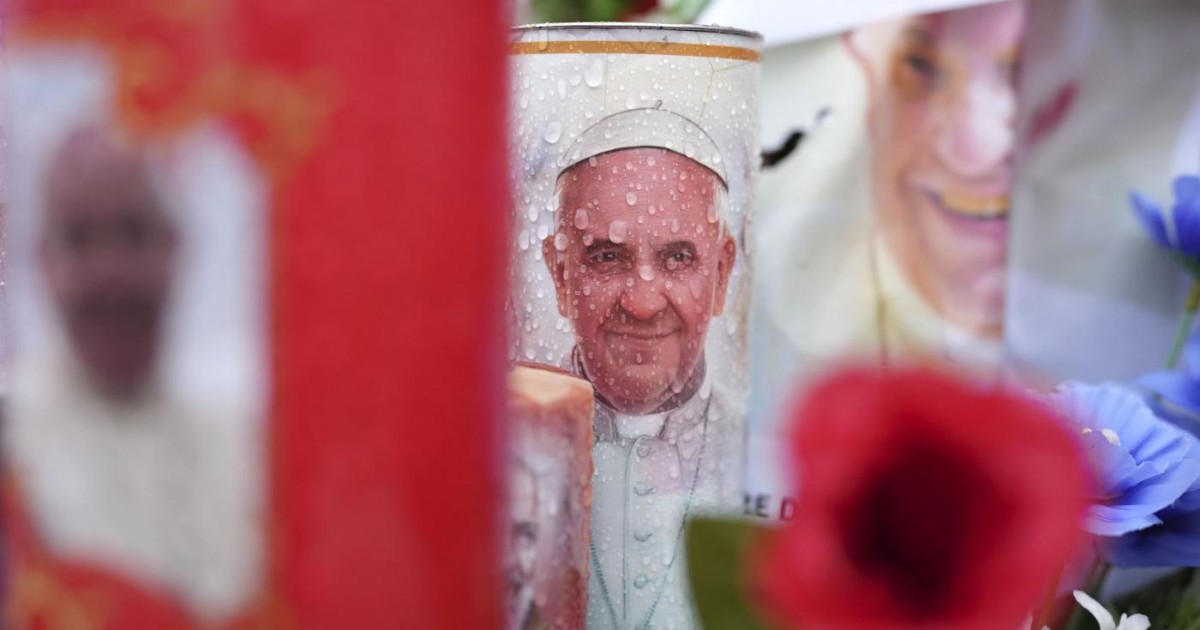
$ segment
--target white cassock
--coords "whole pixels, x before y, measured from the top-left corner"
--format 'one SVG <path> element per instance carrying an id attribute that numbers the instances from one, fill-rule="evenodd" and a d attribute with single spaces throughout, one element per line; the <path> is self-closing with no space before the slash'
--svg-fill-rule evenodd
<path id="1" fill-rule="evenodd" d="M 897 358 L 935 355 L 961 365 L 987 370 L 998 365 L 1003 351 L 1000 340 L 984 338 L 968 333 L 939 315 L 910 284 L 868 220 L 829 235 L 829 231 L 805 230 L 802 223 L 790 229 L 764 230 L 755 289 L 761 304 L 753 334 L 759 337 L 756 348 L 788 348 L 799 365 L 808 368 L 851 357 Z M 812 233 L 828 234 L 827 239 L 811 239 Z"/>
<path id="2" fill-rule="evenodd" d="M 732 396 L 706 376 L 697 393 L 680 407 L 663 413 L 635 416 L 621 414 L 596 401 L 592 524 L 592 545 L 587 623 L 588 629 L 687 629 L 696 627 L 687 581 L 682 525 L 687 517 L 722 510 L 731 511 L 738 507 L 743 454 L 743 421 Z"/>
<path id="3" fill-rule="evenodd" d="M 258 592 L 262 554 L 257 461 L 254 417 L 217 419 L 222 412 L 246 413 L 222 408 L 223 401 L 207 401 L 202 405 L 187 405 L 153 386 L 134 401 L 119 403 L 100 396 L 69 361 L 61 360 L 35 366 L 23 365 L 16 370 L 5 442 L 7 463 L 16 474 L 25 507 L 45 547 L 52 555 L 115 571 L 177 597 L 202 620 L 215 620 L 236 612 Z"/>

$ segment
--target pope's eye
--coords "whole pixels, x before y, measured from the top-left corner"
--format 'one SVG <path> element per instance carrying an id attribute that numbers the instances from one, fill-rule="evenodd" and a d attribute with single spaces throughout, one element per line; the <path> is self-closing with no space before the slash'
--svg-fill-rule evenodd
<path id="1" fill-rule="evenodd" d="M 667 269 L 673 271 L 691 265 L 694 260 L 694 254 L 686 250 L 679 250 L 669 253 L 665 258 L 665 262 Z"/>
<path id="2" fill-rule="evenodd" d="M 905 64 L 911 69 L 920 74 L 930 78 L 936 76 L 938 69 L 934 62 L 931 58 L 922 55 L 910 54 L 904 58 Z"/>
<path id="3" fill-rule="evenodd" d="M 626 258 L 621 250 L 610 248 L 604 248 L 587 253 L 584 258 L 584 264 L 596 272 L 605 273 L 618 271 L 624 269 L 626 265 Z"/>

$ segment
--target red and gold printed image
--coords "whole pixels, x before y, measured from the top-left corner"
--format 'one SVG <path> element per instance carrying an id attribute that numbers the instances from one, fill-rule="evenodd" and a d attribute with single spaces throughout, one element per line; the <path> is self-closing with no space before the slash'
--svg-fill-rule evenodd
<path id="1" fill-rule="evenodd" d="M 501 482 L 497 429 L 503 408 L 501 319 L 506 159 L 502 105 L 504 85 L 504 36 L 499 11 L 451 20 L 451 8 L 432 8 L 419 20 L 381 2 L 346 8 L 268 1 L 31 0 L 7 3 L 4 81 L 8 137 L 6 279 L 13 340 L 3 429 L 6 587 L 4 628 L 92 629 L 492 627 L 504 616 L 499 542 Z M 590 406 L 587 417 L 575 438 L 590 446 Z M 428 59 L 433 43 L 459 53 Z M 472 172 L 473 186 L 460 186 L 454 173 Z M 423 85 L 425 100 L 410 99 L 413 85 Z"/>

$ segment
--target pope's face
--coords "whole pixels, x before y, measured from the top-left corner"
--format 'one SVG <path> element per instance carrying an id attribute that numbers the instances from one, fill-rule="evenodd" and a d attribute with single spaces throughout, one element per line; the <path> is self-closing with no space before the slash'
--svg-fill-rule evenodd
<path id="1" fill-rule="evenodd" d="M 1023 16 L 1021 2 L 1009 2 L 913 18 L 873 47 L 860 35 L 853 36 L 858 57 L 870 75 L 874 202 L 885 241 L 908 278 L 934 309 L 951 321 L 980 335 L 998 335 L 1001 327 L 1008 209 L 1014 135 L 1014 69 Z"/>
<path id="2" fill-rule="evenodd" d="M 537 481 L 532 471 L 522 464 L 514 463 L 511 470 L 510 503 L 510 540 L 508 576 L 514 593 L 521 588 L 530 586 L 532 582 L 537 552 L 539 518 L 537 496 Z"/>
<path id="3" fill-rule="evenodd" d="M 601 398 L 623 413 L 646 413 L 672 406 L 692 395 L 699 383 L 705 338 L 712 317 L 722 312 L 729 275 L 737 253 L 733 240 L 722 227 L 717 204 L 722 184 L 712 171 L 679 154 L 656 148 L 636 148 L 607 153 L 577 165 L 561 176 L 557 232 L 543 243 L 545 258 L 556 285 L 559 311 L 573 323 L 583 368 Z"/>
<path id="4" fill-rule="evenodd" d="M 151 186 L 145 158 L 122 146 L 103 131 L 89 130 L 73 135 L 51 162 L 45 188 L 45 209 L 40 255 L 44 278 L 63 321 L 70 345 L 92 383 L 110 397 L 120 398 L 135 395 L 149 379 L 158 352 L 160 333 L 171 282 L 176 241 L 174 229 Z"/>

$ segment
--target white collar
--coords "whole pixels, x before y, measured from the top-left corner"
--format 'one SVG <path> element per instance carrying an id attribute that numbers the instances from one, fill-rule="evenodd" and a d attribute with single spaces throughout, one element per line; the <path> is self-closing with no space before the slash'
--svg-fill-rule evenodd
<path id="1" fill-rule="evenodd" d="M 704 379 L 694 395 L 678 407 L 667 411 L 647 414 L 627 414 L 619 412 L 597 398 L 595 406 L 595 437 L 597 441 L 614 441 L 633 440 L 643 437 L 649 437 L 670 439 L 680 435 L 704 422 L 712 397 L 711 371 L 706 371 Z"/>

